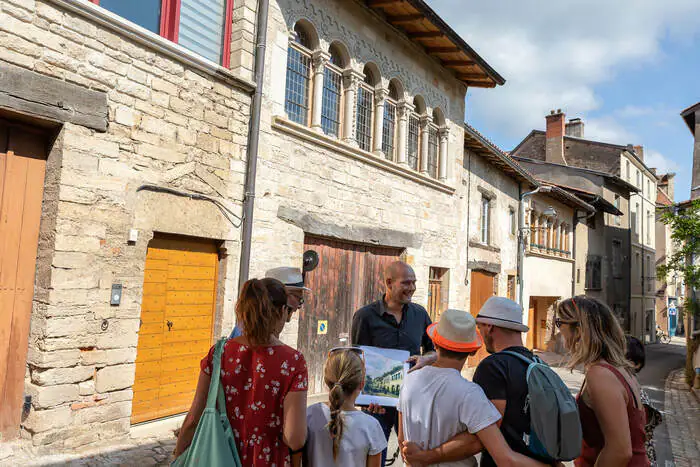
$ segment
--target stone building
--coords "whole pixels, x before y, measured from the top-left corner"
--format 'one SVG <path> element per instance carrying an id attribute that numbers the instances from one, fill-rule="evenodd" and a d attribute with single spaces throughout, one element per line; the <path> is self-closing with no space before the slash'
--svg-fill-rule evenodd
<path id="1" fill-rule="evenodd" d="M 575 274 L 572 295 L 586 294 L 600 299 L 608 303 L 624 324 L 629 323 L 630 293 L 629 255 L 631 250 L 629 234 L 629 196 L 636 188 L 619 178 L 605 173 L 538 160 L 514 157 L 514 159 L 536 178 L 563 189 L 589 204 L 595 209 L 595 213 L 589 213 L 584 210 L 575 215 L 572 232 L 572 254 L 575 264 Z"/>
<path id="2" fill-rule="evenodd" d="M 253 277 L 278 264 L 298 264 L 305 250 L 314 250 L 321 256 L 318 268 L 307 275 L 307 285 L 314 291 L 297 318 L 285 328 L 281 339 L 305 353 L 310 375 L 310 393 L 323 392 L 322 367 L 329 348 L 348 344 L 353 311 L 382 297 L 382 270 L 386 264 L 402 257 L 414 267 L 417 278 L 415 301 L 428 307 L 433 317 L 448 306 L 466 304 L 469 290 L 464 286 L 465 265 L 458 260 L 461 192 L 466 86 L 492 87 L 504 81 L 422 2 L 382 2 L 369 8 L 363 2 L 279 0 L 270 4 L 267 59 L 251 269 Z M 322 334 L 319 330 L 322 322 L 328 322 Z"/>
<path id="3" fill-rule="evenodd" d="M 206 0 L 211 9 L 193 10 L 186 1 L 162 0 L 161 15 L 149 15 L 148 0 L 134 10 L 115 0 L 6 0 L 0 4 L 0 188 L 4 192 L 1 216 L 14 229 L 0 232 L 2 271 L 18 271 L 2 277 L 0 379 L 2 386 L 0 425 L 4 439 L 20 434 L 49 449 L 73 447 L 127 433 L 131 425 L 183 412 L 189 408 L 202 356 L 217 336 L 227 334 L 232 327 L 240 250 L 240 228 L 253 71 L 256 0 Z M 317 250 L 321 264 L 307 279 L 314 291 L 300 317 L 286 328 L 283 339 L 308 355 L 313 391 L 318 391 L 319 366 L 328 348 L 347 342 L 352 311 L 381 295 L 381 268 L 398 257 L 414 265 L 418 280 L 415 301 L 427 305 L 435 316 L 449 305 L 469 307 L 467 239 L 461 235 L 468 192 L 463 166 L 465 96 L 467 87 L 495 87 L 505 81 L 422 1 L 351 2 L 338 0 L 270 1 L 252 251 L 251 276 L 261 276 L 268 267 L 300 264 L 305 249 Z M 317 334 L 320 320 L 328 320 L 327 334 Z"/>
<path id="4" fill-rule="evenodd" d="M 691 106 L 681 112 L 681 116 L 688 127 L 694 139 L 692 172 L 690 201 L 700 198 L 700 102 L 699 102 Z"/>
<path id="5" fill-rule="evenodd" d="M 656 323 L 667 333 L 674 334 L 679 325 L 678 320 L 683 303 L 684 291 L 683 280 L 676 274 L 672 274 L 668 277 L 656 276 Z M 667 263 L 669 256 L 673 255 L 674 247 L 671 237 L 671 228 L 659 220 L 665 210 L 673 207 L 675 173 L 670 173 L 657 176 L 656 225 L 656 268 Z"/>
<path id="6" fill-rule="evenodd" d="M 629 304 L 618 302 L 609 302 L 624 317 L 629 309 L 629 318 L 626 322 L 628 331 L 650 343 L 654 336 L 655 306 L 655 228 L 656 176 L 643 162 L 643 148 L 639 146 L 610 144 L 584 138 L 584 122 L 579 119 L 573 119 L 566 123 L 564 114 L 560 111 L 553 111 L 546 118 L 546 131 L 533 130 L 513 151 L 516 156 L 565 166 L 582 168 L 603 174 L 607 174 L 624 181 L 636 189 L 628 190 L 630 211 L 631 249 L 626 254 L 632 261 L 629 271 L 621 274 L 630 278 Z M 624 195 L 620 193 L 611 201 L 618 211 Z M 599 257 L 592 257 L 592 270 L 600 269 Z M 613 227 L 622 227 L 622 220 L 615 220 Z M 616 241 L 614 248 L 621 248 Z"/>
<path id="7" fill-rule="evenodd" d="M 530 329 L 526 337 L 526 345 L 530 348 L 542 350 L 552 349 L 550 342 L 555 335 L 554 318 L 555 305 L 560 300 L 572 296 L 575 291 L 575 276 L 576 270 L 575 249 L 579 220 L 596 213 L 596 209 L 576 196 L 557 186 L 538 180 L 547 192 L 537 193 L 528 198 L 525 216 L 528 233 L 523 269 L 523 304 L 526 314 L 526 322 Z M 578 253 L 582 256 L 588 253 L 579 249 Z M 583 231 L 588 230 L 584 223 Z"/>

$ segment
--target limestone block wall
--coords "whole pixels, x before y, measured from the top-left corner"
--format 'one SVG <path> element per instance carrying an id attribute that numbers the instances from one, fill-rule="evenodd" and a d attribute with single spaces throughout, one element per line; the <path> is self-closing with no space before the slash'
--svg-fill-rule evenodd
<path id="1" fill-rule="evenodd" d="M 32 410 L 23 424 L 24 436 L 31 436 L 34 444 L 54 448 L 73 447 L 129 431 L 145 257 L 148 243 L 156 231 L 218 240 L 221 253 L 217 329 L 227 332 L 233 324 L 232 311 L 236 290 L 240 232 L 235 219 L 230 223 L 212 203 L 138 189 L 150 185 L 203 194 L 219 201 L 235 214 L 240 214 L 249 110 L 249 86 L 232 74 L 213 76 L 81 15 L 64 9 L 56 2 L 40 0 L 7 0 L 0 3 L 0 59 L 28 70 L 106 93 L 109 107 L 108 130 L 102 133 L 72 124 L 64 124 L 49 154 L 25 390 L 32 398 Z M 119 307 L 108 305 L 112 283 L 123 285 L 123 298 Z M 127 243 L 130 228 L 139 230 L 137 242 Z"/>

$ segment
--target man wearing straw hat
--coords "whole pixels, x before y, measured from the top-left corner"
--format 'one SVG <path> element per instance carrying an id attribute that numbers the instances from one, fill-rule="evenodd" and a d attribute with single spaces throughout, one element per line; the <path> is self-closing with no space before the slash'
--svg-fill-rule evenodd
<path id="1" fill-rule="evenodd" d="M 513 301 L 503 297 L 491 297 L 484 304 L 475 318 L 487 351 L 492 354 L 480 363 L 473 377 L 473 381 L 481 387 L 488 398 L 492 402 L 502 415 L 501 431 L 511 449 L 526 456 L 546 462 L 546 459 L 539 459 L 527 448 L 527 434 L 530 430 L 530 416 L 525 407 L 528 390 L 526 376 L 527 366 L 516 357 L 502 352 L 506 350 L 518 353 L 532 360 L 534 355 L 530 350 L 523 346 L 522 333 L 529 331 L 529 327 L 523 324 L 523 308 Z M 497 463 L 488 452 L 483 452 L 480 466 L 495 467 Z"/>
<path id="2" fill-rule="evenodd" d="M 402 446 L 404 455 L 411 464 L 422 465 L 436 464 L 454 466 L 477 466 L 476 460 L 473 456 L 484 448 L 494 453 L 494 457 L 499 464 L 508 465 L 513 462 L 521 462 L 527 466 L 529 460 L 510 450 L 497 425 L 501 415 L 479 386 L 463 378 L 460 373 L 468 357 L 475 354 L 482 344 L 474 318 L 468 312 L 450 309 L 443 313 L 439 322 L 430 326 L 427 331 L 437 350 L 437 359 L 432 365 L 406 375 L 399 399 L 399 441 Z M 455 436 L 464 433 L 468 436 Z"/>

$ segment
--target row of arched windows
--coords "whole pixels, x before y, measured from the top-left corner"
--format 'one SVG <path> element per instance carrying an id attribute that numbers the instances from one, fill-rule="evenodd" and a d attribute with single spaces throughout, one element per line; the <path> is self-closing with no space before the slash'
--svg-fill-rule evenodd
<path id="1" fill-rule="evenodd" d="M 285 110 L 288 119 L 298 124 L 312 127 L 328 136 L 338 138 L 363 150 L 442 180 L 446 179 L 448 130 L 443 112 L 438 107 L 429 114 L 422 96 L 406 98 L 401 81 L 395 78 L 389 81 L 388 88 L 384 88 L 381 75 L 377 66 L 371 62 L 365 65 L 361 74 L 352 69 L 347 48 L 339 41 L 334 41 L 326 51 L 320 50 L 319 40 L 314 28 L 308 21 L 300 20 L 295 26 L 289 42 L 286 77 Z"/>

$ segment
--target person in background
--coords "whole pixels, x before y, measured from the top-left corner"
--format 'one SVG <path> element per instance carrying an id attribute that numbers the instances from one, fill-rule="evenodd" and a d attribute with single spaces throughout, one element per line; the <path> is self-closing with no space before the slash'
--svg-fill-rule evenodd
<path id="1" fill-rule="evenodd" d="M 620 466 L 645 467 L 650 465 L 645 448 L 645 431 L 646 418 L 632 364 L 626 358 L 626 342 L 621 326 L 607 305 L 597 299 L 578 296 L 560 302 L 557 307 L 555 324 L 560 330 L 571 357 L 569 365 L 572 369 L 580 364 L 584 367 L 585 379 L 577 399 L 583 434 L 582 455 L 575 460 L 576 467 L 601 466 Z"/>
<path id="2" fill-rule="evenodd" d="M 226 413 L 233 429 L 237 450 L 244 466 L 286 466 L 291 464 L 290 451 L 297 451 L 303 448 L 306 438 L 306 404 L 308 381 L 306 362 L 301 353 L 284 344 L 277 338 L 289 315 L 287 293 L 283 284 L 277 280 L 267 278 L 262 280 L 252 279 L 244 284 L 236 306 L 236 316 L 245 331 L 243 335 L 227 341 L 223 349 L 221 383 L 225 389 L 226 401 Z M 201 362 L 201 370 L 192 406 L 185 419 L 176 444 L 175 455 L 180 455 L 190 444 L 205 406 L 208 392 L 214 346 Z"/>
<path id="3" fill-rule="evenodd" d="M 329 402 L 313 404 L 307 410 L 308 438 L 306 453 L 310 467 L 379 467 L 381 460 L 381 453 L 388 445 L 379 422 L 372 416 L 356 408 L 355 402 L 364 385 L 365 375 L 364 353 L 361 349 L 352 347 L 343 347 L 330 350 L 324 369 L 324 381 L 329 391 Z"/>
<path id="4" fill-rule="evenodd" d="M 652 467 L 658 466 L 653 434 L 654 430 L 662 421 L 661 413 L 653 406 L 649 397 L 642 387 L 640 391 L 641 400 L 644 406 L 646 415 L 645 436 L 645 446 L 648 458 Z M 627 336 L 627 350 L 626 357 L 634 366 L 635 373 L 637 374 L 645 367 L 645 350 L 644 345 L 638 338 L 631 336 Z"/>
<path id="5" fill-rule="evenodd" d="M 431 322 L 430 318 L 425 308 L 411 301 L 416 288 L 416 277 L 412 268 L 404 262 L 397 261 L 388 265 L 384 272 L 385 295 L 377 301 L 363 307 L 354 314 L 351 329 L 351 341 L 353 346 L 370 346 L 408 351 L 411 355 L 409 362 L 414 366 L 408 371 L 414 371 L 436 360 L 433 344 L 426 331 Z M 379 420 L 388 442 L 392 428 L 398 427 L 398 417 L 396 409 L 392 407 L 380 408 L 376 406 L 370 406 L 369 411 Z M 386 449 L 382 454 L 382 467 L 386 460 Z"/>
<path id="6" fill-rule="evenodd" d="M 405 459 L 412 466 L 437 464 L 446 467 L 476 467 L 477 463 L 474 455 L 485 448 L 498 466 L 543 466 L 538 461 L 514 452 L 507 444 L 498 426 L 501 414 L 488 399 L 481 387 L 463 378 L 460 373 L 468 357 L 474 355 L 482 345 L 474 318 L 467 312 L 449 309 L 443 313 L 439 322 L 429 327 L 428 332 L 437 350 L 437 360 L 431 365 L 406 376 L 399 398 L 399 442 L 402 446 Z M 461 445 L 452 438 L 465 431 L 473 439 Z"/>
<path id="7" fill-rule="evenodd" d="M 285 322 L 290 321 L 294 313 L 301 308 L 305 301 L 304 294 L 312 290 L 304 286 L 303 276 L 300 269 L 291 267 L 278 267 L 267 271 L 264 277 L 275 279 L 284 284 L 287 294 L 287 306 L 289 312 Z M 237 337 L 243 334 L 238 320 L 229 338 Z"/>

